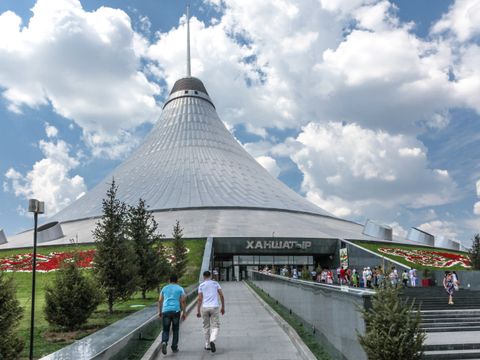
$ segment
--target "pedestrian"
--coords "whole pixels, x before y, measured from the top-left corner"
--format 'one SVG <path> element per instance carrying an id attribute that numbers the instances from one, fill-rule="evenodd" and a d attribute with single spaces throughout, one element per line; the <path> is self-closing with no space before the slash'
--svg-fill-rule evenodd
<path id="1" fill-rule="evenodd" d="M 391 269 L 390 275 L 389 275 L 391 283 L 393 287 L 397 288 L 398 282 L 398 274 L 397 269 L 393 266 Z"/>
<path id="2" fill-rule="evenodd" d="M 334 281 L 334 278 L 333 271 L 329 269 L 327 269 L 326 280 L 327 284 L 328 284 L 332 285 Z"/>
<path id="3" fill-rule="evenodd" d="M 416 282 L 417 278 L 416 269 L 412 268 L 409 271 L 410 283 L 411 287 L 416 287 Z"/>
<path id="4" fill-rule="evenodd" d="M 367 269 L 368 268 L 364 267 L 362 273 L 362 279 L 363 283 L 362 287 L 367 287 L 367 278 L 366 280 L 367 274 Z"/>
<path id="5" fill-rule="evenodd" d="M 177 274 L 170 275 L 169 284 L 163 287 L 160 293 L 158 305 L 158 314 L 163 326 L 161 350 L 165 356 L 167 353 L 167 348 L 171 326 L 173 334 L 172 338 L 171 349 L 173 353 L 178 353 L 178 348 L 180 319 L 185 320 L 186 316 L 186 301 L 185 292 L 183 288 L 177 284 L 178 280 Z"/>
<path id="6" fill-rule="evenodd" d="M 445 289 L 449 295 L 449 298 L 448 303 L 449 305 L 453 305 L 453 295 L 455 290 L 455 286 L 452 274 L 451 273 L 447 271 L 445 274 L 443 281 L 443 285 Z"/>
<path id="7" fill-rule="evenodd" d="M 346 275 L 345 268 L 343 267 L 340 268 L 339 279 L 339 284 L 341 285 L 345 285 L 346 282 L 345 273 Z"/>
<path id="8" fill-rule="evenodd" d="M 371 267 L 367 267 L 366 272 L 366 286 L 367 288 L 371 288 L 372 286 L 372 282 L 373 278 L 371 269 L 369 268 Z"/>
<path id="9" fill-rule="evenodd" d="M 403 287 L 407 287 L 408 285 L 409 275 L 406 269 L 405 269 L 403 273 L 402 272 L 402 277 Z"/>
<path id="10" fill-rule="evenodd" d="M 206 270 L 203 274 L 204 280 L 200 285 L 198 289 L 197 312 L 197 317 L 203 319 L 203 328 L 205 339 L 205 350 L 209 350 L 213 353 L 216 352 L 216 347 L 215 342 L 219 333 L 220 323 L 220 312 L 223 316 L 225 313 L 225 306 L 224 295 L 218 282 L 212 280 L 210 271 Z"/>
<path id="11" fill-rule="evenodd" d="M 299 278 L 299 274 L 296 268 L 294 268 L 292 272 L 292 277 L 293 279 L 297 279 Z"/>
<path id="12" fill-rule="evenodd" d="M 352 277 L 352 281 L 353 287 L 358 287 L 359 285 L 359 275 L 357 271 L 355 270 L 357 269 L 353 269 Z"/>
<path id="13" fill-rule="evenodd" d="M 456 271 L 453 271 L 452 274 L 452 279 L 454 284 L 454 288 L 456 292 L 457 290 L 458 292 L 460 283 L 456 272 Z"/>

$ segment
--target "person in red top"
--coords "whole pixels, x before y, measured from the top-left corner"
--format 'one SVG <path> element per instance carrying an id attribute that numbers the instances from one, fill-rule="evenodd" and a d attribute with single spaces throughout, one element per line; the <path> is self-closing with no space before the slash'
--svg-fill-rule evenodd
<path id="1" fill-rule="evenodd" d="M 344 285 L 345 283 L 345 269 L 342 267 L 340 270 L 340 285 Z"/>

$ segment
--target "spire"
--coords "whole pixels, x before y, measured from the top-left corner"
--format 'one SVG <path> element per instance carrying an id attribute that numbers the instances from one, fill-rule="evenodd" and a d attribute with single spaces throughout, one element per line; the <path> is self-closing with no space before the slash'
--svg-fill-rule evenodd
<path id="1" fill-rule="evenodd" d="M 191 77 L 191 70 L 190 51 L 190 28 L 189 24 L 190 20 L 189 11 L 189 6 L 188 4 L 186 8 L 187 28 L 187 77 Z"/>

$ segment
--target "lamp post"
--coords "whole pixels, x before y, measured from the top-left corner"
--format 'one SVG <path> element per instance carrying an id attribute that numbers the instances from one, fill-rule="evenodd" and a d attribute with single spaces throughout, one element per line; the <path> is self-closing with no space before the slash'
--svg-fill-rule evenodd
<path id="1" fill-rule="evenodd" d="M 32 292 L 31 315 L 30 338 L 30 344 L 29 359 L 32 360 L 33 358 L 33 352 L 34 330 L 34 320 L 35 298 L 36 274 L 36 260 L 37 240 L 37 236 L 38 214 L 44 214 L 44 202 L 39 201 L 35 199 L 29 199 L 28 211 L 34 213 L 34 232 L 33 247 L 32 270 Z"/>

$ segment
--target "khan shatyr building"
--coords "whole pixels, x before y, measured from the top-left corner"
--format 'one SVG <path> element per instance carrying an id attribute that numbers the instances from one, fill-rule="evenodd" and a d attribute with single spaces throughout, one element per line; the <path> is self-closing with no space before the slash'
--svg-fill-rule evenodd
<path id="1" fill-rule="evenodd" d="M 93 242 L 92 231 L 102 212 L 102 201 L 113 177 L 118 185 L 118 198 L 134 206 L 140 198 L 145 199 L 159 224 L 159 231 L 169 234 L 175 221 L 179 220 L 184 230 L 184 237 L 193 239 L 212 238 L 216 264 L 225 280 L 244 277 L 248 267 L 295 265 L 312 267 L 318 265 L 339 266 L 339 249 L 347 247 L 351 263 L 361 266 L 365 262 L 372 266 L 372 254 L 365 254 L 351 241 L 396 241 L 459 249 L 458 243 L 443 240 L 443 244 L 435 244 L 433 236 L 415 228 L 411 229 L 406 239 L 394 238 L 390 227 L 370 221 L 363 225 L 336 217 L 308 201 L 271 175 L 237 142 L 218 116 L 214 103 L 202 81 L 190 75 L 190 62 L 187 54 L 187 77 L 177 80 L 164 104 L 161 116 L 141 145 L 107 177 L 82 197 L 49 219 L 48 223 L 39 228 L 39 245 L 51 245 L 69 243 L 72 238 L 84 243 Z M 10 237 L 0 248 L 32 246 L 32 230 Z"/>

